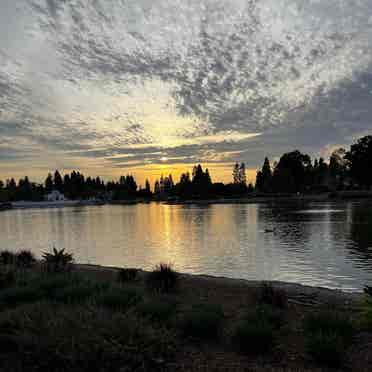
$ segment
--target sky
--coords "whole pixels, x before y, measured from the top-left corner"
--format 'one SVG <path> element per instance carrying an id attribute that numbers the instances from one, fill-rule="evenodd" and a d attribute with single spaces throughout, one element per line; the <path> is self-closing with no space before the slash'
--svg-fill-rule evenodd
<path id="1" fill-rule="evenodd" d="M 208 167 L 214 181 L 230 182 L 233 162 L 246 162 L 249 180 L 253 180 L 266 155 L 274 162 L 282 153 L 297 149 L 313 156 L 327 156 L 339 146 L 347 147 L 358 138 L 372 132 L 372 0 L 68 0 L 1 0 L 0 9 L 0 179 L 27 175 L 35 181 L 42 181 L 48 172 L 58 169 L 65 173 L 77 168 L 87 175 L 111 179 L 132 172 L 140 183 L 172 172 L 175 178 L 198 162 Z"/>

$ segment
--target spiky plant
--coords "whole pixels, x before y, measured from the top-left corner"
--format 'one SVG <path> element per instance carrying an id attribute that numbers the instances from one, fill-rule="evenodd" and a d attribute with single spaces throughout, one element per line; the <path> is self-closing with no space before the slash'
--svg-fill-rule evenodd
<path id="1" fill-rule="evenodd" d="M 50 252 L 44 252 L 42 256 L 45 263 L 48 271 L 59 272 L 61 272 L 69 270 L 74 261 L 73 256 L 72 254 L 68 253 L 65 252 L 65 249 L 58 250 L 54 247 L 53 246 L 53 250 L 50 254 Z"/>

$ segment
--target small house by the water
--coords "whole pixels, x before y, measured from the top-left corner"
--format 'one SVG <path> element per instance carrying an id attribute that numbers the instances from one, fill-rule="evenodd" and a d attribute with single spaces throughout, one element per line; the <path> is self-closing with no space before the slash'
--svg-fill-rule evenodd
<path id="1" fill-rule="evenodd" d="M 61 201 L 66 201 L 67 199 L 65 197 L 61 192 L 57 190 L 53 190 L 45 196 L 45 200 L 50 202 Z"/>

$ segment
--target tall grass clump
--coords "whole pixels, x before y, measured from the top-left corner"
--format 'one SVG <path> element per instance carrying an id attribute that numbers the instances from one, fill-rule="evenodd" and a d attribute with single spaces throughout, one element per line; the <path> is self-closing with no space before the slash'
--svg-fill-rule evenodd
<path id="1" fill-rule="evenodd" d="M 275 343 L 275 330 L 279 328 L 283 323 L 282 312 L 268 305 L 259 305 L 256 309 L 249 311 L 245 318 L 238 323 L 233 332 L 232 341 L 235 346 L 241 353 L 248 354 L 263 354 L 269 352 L 273 347 Z"/>
<path id="2" fill-rule="evenodd" d="M 169 264 L 160 263 L 152 272 L 148 273 L 146 279 L 146 283 L 148 288 L 157 292 L 168 293 L 173 291 L 177 288 L 179 279 L 177 273 L 173 269 L 171 265 Z"/>
<path id="3" fill-rule="evenodd" d="M 193 306 L 184 316 L 181 322 L 181 328 L 184 335 L 193 337 L 201 339 L 213 339 L 217 338 L 220 334 L 224 318 L 224 314 L 222 309 L 219 305 L 202 304 L 198 304 Z"/>
<path id="4" fill-rule="evenodd" d="M 328 311 L 323 311 L 319 313 L 312 314 L 306 318 L 304 323 L 305 339 L 305 345 L 308 353 L 316 362 L 329 367 L 339 367 L 343 363 L 345 354 L 352 341 L 353 333 L 353 327 L 351 321 L 347 317 L 343 316 L 336 312 Z"/>
<path id="5" fill-rule="evenodd" d="M 43 261 L 48 272 L 62 272 L 70 270 L 74 261 L 72 254 L 65 252 L 65 249 L 57 250 L 54 246 L 52 252 L 44 252 L 42 256 L 43 257 Z"/>

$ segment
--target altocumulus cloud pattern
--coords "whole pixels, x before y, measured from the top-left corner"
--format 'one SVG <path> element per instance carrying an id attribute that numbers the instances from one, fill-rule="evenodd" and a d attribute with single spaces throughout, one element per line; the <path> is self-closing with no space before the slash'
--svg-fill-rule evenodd
<path id="1" fill-rule="evenodd" d="M 371 130 L 372 104 L 372 2 L 368 0 L 190 0 L 2 0 L 0 7 L 0 172 L 31 161 L 41 169 L 55 163 L 65 168 L 80 166 L 113 168 L 142 166 L 159 163 L 160 159 L 169 163 L 193 163 L 201 159 L 210 163 L 225 164 L 238 158 L 247 162 L 251 168 L 258 166 L 265 154 L 274 157 L 297 146 L 310 153 L 327 153 L 336 146 L 349 144 L 353 139 Z"/>

